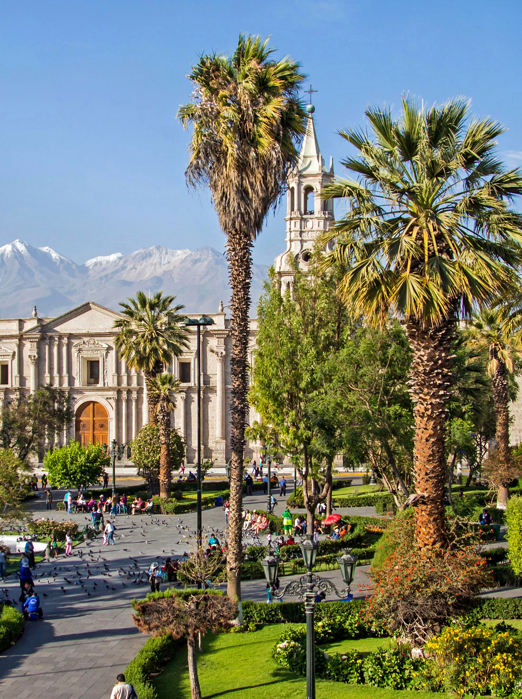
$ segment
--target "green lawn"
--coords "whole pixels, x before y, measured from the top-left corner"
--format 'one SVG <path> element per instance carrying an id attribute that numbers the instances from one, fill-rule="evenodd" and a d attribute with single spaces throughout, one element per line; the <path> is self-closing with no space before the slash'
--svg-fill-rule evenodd
<path id="1" fill-rule="evenodd" d="M 359 494 L 366 494 L 376 492 L 378 491 L 378 485 L 360 485 L 358 486 L 353 486 L 341 488 L 333 491 L 332 496 L 333 499 L 356 495 Z"/>
<path id="2" fill-rule="evenodd" d="M 521 631 L 522 631 L 522 619 L 515 619 L 493 620 L 489 619 L 482 622 L 485 626 L 493 626 L 493 627 L 502 622 L 506 623 Z"/>
<path id="3" fill-rule="evenodd" d="M 270 654 L 281 632 L 281 625 L 264 626 L 261 630 L 251 633 L 208 635 L 204 641 L 204 653 L 198 657 L 198 668 L 203 697 L 207 699 L 221 697 L 226 699 L 302 699 L 306 693 L 306 680 L 276 665 Z M 398 691 L 361 686 L 354 686 L 317 679 L 317 699 L 431 699 L 444 695 L 422 692 Z M 178 653 L 154 682 L 159 699 L 190 699 L 190 691 L 186 660 L 186 649 Z M 363 641 L 350 641 L 361 646 L 375 639 L 367 639 Z"/>
<path id="4" fill-rule="evenodd" d="M 322 649 L 329 653 L 335 653 L 346 652 L 350 650 L 356 650 L 362 653 L 367 653 L 376 651 L 380 647 L 389 645 L 389 638 L 365 638 L 363 639 L 345 639 L 336 643 L 321 645 Z"/>

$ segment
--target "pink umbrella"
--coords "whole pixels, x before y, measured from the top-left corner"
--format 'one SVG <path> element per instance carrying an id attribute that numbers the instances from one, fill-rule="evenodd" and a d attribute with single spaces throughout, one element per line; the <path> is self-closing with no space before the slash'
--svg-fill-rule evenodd
<path id="1" fill-rule="evenodd" d="M 337 514 L 331 514 L 330 516 L 326 518 L 323 522 L 324 525 L 329 525 L 334 524 L 339 521 L 341 520 L 341 515 Z"/>

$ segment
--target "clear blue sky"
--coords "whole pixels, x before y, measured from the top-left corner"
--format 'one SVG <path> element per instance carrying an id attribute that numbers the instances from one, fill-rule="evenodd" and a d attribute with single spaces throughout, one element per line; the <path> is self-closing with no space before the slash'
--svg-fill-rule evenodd
<path id="1" fill-rule="evenodd" d="M 0 9 L 0 245 L 19 237 L 36 246 L 49 245 L 80 263 L 93 256 L 158 244 L 174 248 L 211 246 L 222 250 L 224 239 L 206 193 L 188 192 L 184 179 L 188 137 L 175 118 L 178 106 L 190 98 L 190 83 L 185 77 L 202 52 L 232 52 L 240 32 L 272 36 L 273 47 L 299 61 L 318 92 L 314 97 L 319 141 L 326 160 L 332 152 L 338 174 L 345 149 L 337 130 L 362 123 L 365 106 L 372 104 L 398 105 L 405 91 L 433 104 L 461 94 L 472 99 L 475 114 L 495 117 L 510 129 L 501 139 L 500 150 L 512 165 L 522 164 L 521 36 L 522 4 L 519 0 L 458 0 L 433 2 L 406 0 L 267 0 L 262 2 L 210 0 L 1 0 Z M 281 208 L 268 222 L 255 248 L 255 262 L 269 264 L 284 247 L 284 220 Z"/>

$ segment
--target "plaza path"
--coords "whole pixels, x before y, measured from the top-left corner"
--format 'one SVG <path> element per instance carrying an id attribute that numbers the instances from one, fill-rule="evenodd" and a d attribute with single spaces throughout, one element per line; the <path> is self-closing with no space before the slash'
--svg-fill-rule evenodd
<path id="1" fill-rule="evenodd" d="M 44 613 L 43 621 L 27 623 L 24 634 L 17 644 L 0 656 L 0 699 L 101 699 L 109 696 L 117 674 L 123 670 L 147 639 L 137 630 L 132 621 L 131 600 L 145 596 L 148 589 L 147 583 L 137 583 L 152 561 L 189 551 L 193 545 L 196 514 L 179 516 L 118 516 L 116 520 L 116 545 L 108 547 L 101 544 L 101 539 L 84 543 L 74 549 L 75 556 L 66 560 L 62 555 L 57 562 L 39 564 L 35 571 L 35 587 L 39 593 Z M 220 507 L 203 512 L 205 530 L 224 531 L 224 514 Z M 262 580 L 243 582 L 243 599 L 265 600 L 265 585 Z M 5 586 L 12 600 L 18 601 L 19 585 L 11 576 Z M 56 519 L 73 519 L 83 525 L 89 519 L 84 515 L 67 515 L 53 511 L 50 515 Z M 264 507 L 266 499 L 262 495 L 246 499 L 245 507 Z M 340 575 L 336 572 L 322 573 L 341 587 Z M 47 516 L 42 504 L 36 503 L 34 516 Z M 356 583 L 366 583 L 363 570 L 358 568 Z"/>

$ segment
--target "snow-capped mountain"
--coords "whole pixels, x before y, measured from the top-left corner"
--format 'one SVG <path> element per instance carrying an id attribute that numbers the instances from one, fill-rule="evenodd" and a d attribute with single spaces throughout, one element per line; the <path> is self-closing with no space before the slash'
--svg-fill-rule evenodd
<path id="1" fill-rule="evenodd" d="M 105 256 L 96 257 L 83 264 L 78 264 L 48 247 L 36 248 L 18 239 L 0 248 L 0 318 L 30 317 L 34 304 L 38 309 L 39 316 L 53 317 L 89 300 L 118 311 L 119 303 L 141 290 L 153 293 L 160 290 L 177 296 L 177 302 L 184 304 L 187 312 L 216 312 L 220 301 L 226 305 L 230 297 L 227 263 L 224 255 L 209 247 L 196 250 L 172 250 L 162 246 L 143 248 L 128 255 L 119 252 Z M 267 270 L 264 266 L 254 265 L 252 287 L 252 315 L 255 316 L 257 302 Z"/>

